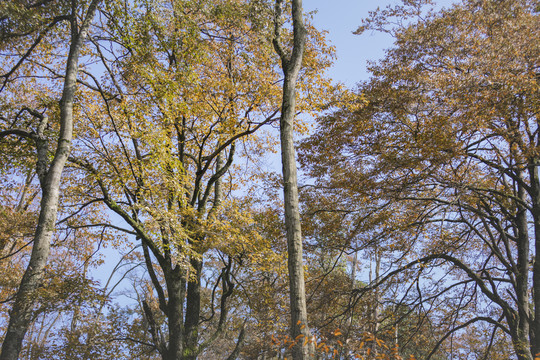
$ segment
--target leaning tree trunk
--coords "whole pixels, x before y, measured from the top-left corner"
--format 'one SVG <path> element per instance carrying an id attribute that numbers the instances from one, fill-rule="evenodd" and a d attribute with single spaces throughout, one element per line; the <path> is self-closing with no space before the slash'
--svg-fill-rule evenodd
<path id="1" fill-rule="evenodd" d="M 45 140 L 41 137 L 36 140 L 38 147 L 38 173 L 41 177 L 42 197 L 40 205 L 40 213 L 34 238 L 32 251 L 28 266 L 24 274 L 11 311 L 7 330 L 0 354 L 0 360 L 14 360 L 18 358 L 21 350 L 23 339 L 32 320 L 36 301 L 36 292 L 42 281 L 44 268 L 48 260 L 51 239 L 54 231 L 57 214 L 61 175 L 71 149 L 73 122 L 73 105 L 80 50 L 100 0 L 93 0 L 90 5 L 79 31 L 77 26 L 75 10 L 71 15 L 71 43 L 67 61 L 63 92 L 60 102 L 60 130 L 57 148 L 49 169 L 43 169 L 43 155 L 47 156 Z"/>
<path id="2" fill-rule="evenodd" d="M 305 46 L 306 30 L 303 23 L 302 0 L 292 0 L 293 38 L 293 49 L 290 55 L 286 54 L 280 43 L 281 15 L 283 0 L 276 0 L 275 13 L 275 36 L 273 41 L 274 47 L 281 59 L 284 74 L 283 95 L 280 124 L 280 134 L 284 195 L 286 232 L 288 248 L 288 260 L 290 299 L 291 321 L 290 332 L 293 339 L 297 339 L 297 343 L 293 348 L 293 359 L 307 359 L 313 356 L 313 347 L 310 341 L 311 334 L 308 327 L 302 254 L 302 240 L 299 210 L 297 179 L 297 172 L 293 139 L 293 128 L 295 109 L 296 84 L 301 64 Z"/>

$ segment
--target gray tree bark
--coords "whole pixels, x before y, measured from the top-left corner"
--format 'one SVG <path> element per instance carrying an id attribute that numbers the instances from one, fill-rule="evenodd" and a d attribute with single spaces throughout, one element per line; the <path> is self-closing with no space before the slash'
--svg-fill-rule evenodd
<path id="1" fill-rule="evenodd" d="M 38 156 L 37 171 L 40 176 L 42 191 L 42 199 L 40 205 L 40 213 L 34 239 L 32 251 L 28 266 L 24 274 L 11 311 L 7 330 L 0 354 L 0 360 L 14 360 L 18 358 L 21 350 L 23 340 L 32 320 L 36 303 L 36 291 L 41 284 L 43 276 L 43 271 L 48 259 L 51 239 L 55 228 L 57 213 L 60 183 L 63 170 L 71 149 L 73 122 L 73 105 L 78 69 L 78 62 L 81 46 L 86 37 L 89 26 L 93 18 L 100 0 L 93 0 L 89 6 L 80 29 L 78 29 L 74 4 L 71 16 L 71 43 L 67 61 L 63 92 L 60 102 L 60 131 L 55 155 L 48 169 L 44 168 L 43 159 L 47 155 L 46 140 L 38 134 L 36 141 Z"/>
<path id="2" fill-rule="evenodd" d="M 516 285 L 517 311 L 518 315 L 515 333 L 512 338 L 518 359 L 533 359 L 529 340 L 530 320 L 529 281 L 529 272 L 530 244 L 528 224 L 526 209 L 523 205 L 517 203 L 517 212 L 515 216 L 516 228 L 517 261 L 516 265 L 517 269 L 516 274 Z M 525 203 L 527 202 L 525 190 L 519 182 L 517 188 L 517 197 Z M 522 170 L 516 170 L 518 177 L 522 179 L 525 178 Z"/>
<path id="3" fill-rule="evenodd" d="M 283 0 L 276 0 L 275 7 L 275 35 L 273 41 L 274 48 L 280 57 L 284 74 L 283 95 L 280 124 L 280 136 L 284 194 L 286 232 L 288 248 L 288 261 L 291 317 L 290 334 L 293 339 L 298 339 L 292 354 L 295 360 L 312 358 L 315 353 L 311 341 L 311 335 L 308 325 L 302 253 L 303 249 L 299 208 L 297 177 L 297 171 L 293 138 L 293 128 L 295 112 L 296 85 L 301 65 L 305 47 L 306 31 L 303 21 L 302 0 L 292 0 L 293 40 L 293 46 L 291 54 L 286 54 L 280 43 L 281 19 Z"/>
<path id="4" fill-rule="evenodd" d="M 536 356 L 540 354 L 540 177 L 538 171 L 539 163 L 539 159 L 531 159 L 529 169 L 529 175 L 531 187 L 532 212 L 534 223 L 534 259 L 532 263 L 533 277 L 532 301 L 533 305 L 532 316 L 532 321 L 529 338 L 532 345 L 531 353 Z"/>

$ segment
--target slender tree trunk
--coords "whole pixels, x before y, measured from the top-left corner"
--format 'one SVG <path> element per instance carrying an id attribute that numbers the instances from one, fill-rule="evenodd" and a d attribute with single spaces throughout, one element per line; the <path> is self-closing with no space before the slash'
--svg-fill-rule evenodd
<path id="1" fill-rule="evenodd" d="M 518 203 L 516 217 L 517 261 L 516 287 L 517 303 L 518 312 L 516 340 L 514 340 L 514 346 L 519 359 L 532 359 L 529 338 L 529 331 L 530 327 L 529 320 L 530 309 L 529 298 L 529 236 L 527 216 L 526 210 L 524 206 Z M 525 192 L 522 185 L 518 183 L 518 191 L 517 195 L 520 200 L 526 203 Z M 517 175 L 523 179 L 523 175 L 521 171 Z"/>
<path id="2" fill-rule="evenodd" d="M 299 208 L 295 151 L 293 140 L 293 130 L 295 111 L 296 85 L 304 51 L 306 31 L 303 23 L 302 0 L 292 0 L 293 35 L 294 35 L 292 52 L 290 56 L 286 54 L 280 43 L 280 23 L 282 7 L 282 0 L 276 0 L 276 11 L 274 47 L 281 58 L 284 75 L 283 95 L 280 124 L 280 134 L 284 195 L 286 232 L 288 248 L 288 260 L 290 299 L 291 321 L 290 332 L 293 339 L 298 339 L 297 343 L 293 348 L 293 360 L 306 359 L 313 357 L 313 351 L 310 340 L 311 336 L 308 326 L 304 280 L 302 239 Z"/>
<path id="3" fill-rule="evenodd" d="M 380 325 L 379 319 L 380 305 L 380 292 L 378 287 L 374 290 L 371 313 L 372 326 L 371 331 L 373 334 L 374 338 L 377 338 Z M 375 245 L 374 254 L 375 266 L 374 281 L 378 283 L 380 275 L 380 269 L 381 257 L 380 252 L 377 245 Z M 378 353 L 378 344 L 376 341 L 372 341 L 372 348 L 373 352 L 376 356 Z M 371 278 L 370 281 L 371 284 Z"/>
<path id="4" fill-rule="evenodd" d="M 531 348 L 531 354 L 540 356 L 540 180 L 538 172 L 538 160 L 533 160 L 529 168 L 529 174 L 531 189 L 532 207 L 532 211 L 534 223 L 534 240 L 535 238 L 533 269 L 533 286 L 532 295 L 533 313 L 531 317 L 532 321 L 529 338 L 530 338 Z"/>
<path id="5" fill-rule="evenodd" d="M 52 163 L 46 172 L 42 186 L 42 198 L 40 206 L 40 213 L 34 239 L 32 251 L 28 266 L 24 274 L 10 314 L 10 319 L 0 355 L 0 360 L 14 360 L 18 358 L 21 350 L 23 340 L 32 320 L 36 303 L 36 291 L 41 284 L 44 269 L 48 259 L 51 239 L 55 228 L 57 213 L 60 183 L 63 169 L 71 149 L 73 122 L 73 103 L 76 86 L 76 79 L 78 71 L 78 60 L 82 44 L 86 37 L 89 26 L 93 18 L 100 0 L 93 0 L 90 4 L 80 30 L 77 28 L 75 8 L 72 13 L 71 26 L 71 43 L 67 61 L 63 92 L 60 102 L 60 130 L 57 148 Z"/>
<path id="6" fill-rule="evenodd" d="M 300 220 L 299 209 L 295 155 L 292 137 L 292 119 L 288 120 L 286 116 L 282 115 L 281 128 L 281 137 L 284 187 L 285 211 L 285 219 L 287 236 L 288 252 L 288 261 L 291 319 L 291 336 L 295 339 L 300 335 L 305 336 L 300 339 L 298 346 L 293 347 L 293 357 L 295 360 L 308 358 L 308 347 L 303 345 L 305 337 L 310 336 L 309 331 L 301 331 L 307 329 L 307 315 L 303 263 L 303 249 Z M 284 89 L 284 93 L 291 89 L 287 85 Z M 285 81 L 291 86 L 290 81 Z"/>
<path id="7" fill-rule="evenodd" d="M 359 252 L 355 251 L 354 256 L 352 260 L 351 273 L 351 281 L 350 288 L 351 294 L 354 289 L 355 289 L 356 283 L 356 274 L 358 259 L 358 253 Z M 347 338 L 349 338 L 351 329 L 352 329 L 354 312 L 354 308 L 352 305 L 349 310 L 350 312 L 349 317 L 347 321 L 348 327 L 347 334 Z"/>

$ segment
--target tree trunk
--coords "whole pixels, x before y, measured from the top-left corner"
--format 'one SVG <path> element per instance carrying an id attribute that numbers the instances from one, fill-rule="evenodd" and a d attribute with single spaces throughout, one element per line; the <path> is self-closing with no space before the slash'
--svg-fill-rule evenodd
<path id="1" fill-rule="evenodd" d="M 532 209 L 534 228 L 534 240 L 535 238 L 533 269 L 533 286 L 532 295 L 533 299 L 532 304 L 533 308 L 531 317 L 532 321 L 529 335 L 531 347 L 531 351 L 533 355 L 540 355 L 540 180 L 538 172 L 538 160 L 532 160 L 529 169 L 529 175 L 531 187 Z"/>
<path id="2" fill-rule="evenodd" d="M 375 340 L 378 336 L 378 332 L 380 325 L 379 319 L 380 305 L 380 294 L 379 287 L 376 287 L 373 291 L 373 297 L 370 306 L 370 318 L 371 322 L 370 331 L 373 335 Z M 370 267 L 370 284 L 373 282 L 377 283 L 380 279 L 380 273 L 381 255 L 377 245 L 375 245 L 374 250 L 375 269 L 374 274 L 374 279 L 372 279 L 371 266 Z M 373 354 L 378 356 L 378 349 L 379 347 L 377 341 L 372 341 L 371 345 Z"/>
<path id="3" fill-rule="evenodd" d="M 288 261 L 291 319 L 291 335 L 295 340 L 301 333 L 304 337 L 300 339 L 298 346 L 293 347 L 293 357 L 295 360 L 308 358 L 308 350 L 307 346 L 301 346 L 304 342 L 304 338 L 310 335 L 308 331 L 304 331 L 300 328 L 307 329 L 307 315 L 303 263 L 303 249 L 300 220 L 299 209 L 295 155 L 292 137 L 292 119 L 287 119 L 287 116 L 282 115 L 281 128 L 281 136 L 282 154 L 286 228 L 288 251 Z M 285 83 L 290 85 L 284 87 L 284 93 L 290 90 L 291 82 L 287 81 Z"/>
<path id="4" fill-rule="evenodd" d="M 201 284 L 200 284 L 202 269 L 202 259 L 198 259 L 193 256 L 190 262 L 194 275 L 189 274 L 186 301 L 186 310 L 184 326 L 183 360 L 196 360 L 198 353 L 198 342 L 201 298 Z"/>
<path id="5" fill-rule="evenodd" d="M 518 360 L 533 360 L 534 358 L 531 352 L 529 347 L 529 343 L 528 334 L 526 336 L 520 329 L 516 329 L 516 331 L 511 334 L 512 341 L 514 350 L 516 351 L 516 355 Z"/>
<path id="6" fill-rule="evenodd" d="M 57 213 L 60 183 L 63 169 L 71 149 L 73 122 L 73 103 L 76 86 L 76 79 L 78 71 L 78 60 L 82 44 L 86 37 L 89 26 L 96 11 L 99 0 L 93 0 L 90 4 L 80 30 L 77 29 L 76 20 L 77 14 L 72 13 L 71 26 L 71 44 L 66 66 L 66 72 L 62 97 L 60 101 L 60 130 L 57 148 L 54 157 L 42 183 L 42 197 L 40 207 L 40 213 L 34 238 L 32 251 L 28 266 L 24 274 L 10 314 L 10 319 L 0 355 L 0 360 L 13 360 L 18 358 L 22 345 L 23 340 L 32 320 L 36 301 L 36 291 L 41 284 L 44 269 L 48 260 L 51 239 L 55 228 Z"/>
<path id="7" fill-rule="evenodd" d="M 181 267 L 179 263 L 175 269 L 171 271 L 167 280 L 166 278 L 169 302 L 168 300 L 167 314 L 169 338 L 168 348 L 166 352 L 165 360 L 174 360 L 181 359 L 182 355 L 182 351 L 184 328 L 183 320 L 184 314 L 185 284 L 186 272 Z"/>
<path id="8" fill-rule="evenodd" d="M 517 338 L 514 342 L 514 346 L 519 359 L 532 359 L 529 338 L 529 292 L 529 236 L 527 214 L 524 206 L 519 203 L 517 204 L 516 225 L 517 253 L 517 259 L 516 288 L 518 315 L 516 333 Z M 517 195 L 520 200 L 526 203 L 525 191 L 522 185 L 518 183 L 517 190 Z M 523 179 L 522 171 L 518 171 L 518 176 Z"/>
<path id="9" fill-rule="evenodd" d="M 298 339 L 297 343 L 293 348 L 293 359 L 307 359 L 313 356 L 313 351 L 310 341 L 311 336 L 308 326 L 302 252 L 302 240 L 299 208 L 295 151 L 293 140 L 293 129 L 295 110 L 296 85 L 305 46 L 306 31 L 303 23 L 302 0 L 292 0 L 293 32 L 294 36 L 292 52 L 290 56 L 286 55 L 279 41 L 282 0 L 276 0 L 276 11 L 274 47 L 281 58 L 284 75 L 283 95 L 280 124 L 280 136 L 284 194 L 286 231 L 288 250 L 288 260 L 290 299 L 291 320 L 290 333 L 293 339 Z"/>

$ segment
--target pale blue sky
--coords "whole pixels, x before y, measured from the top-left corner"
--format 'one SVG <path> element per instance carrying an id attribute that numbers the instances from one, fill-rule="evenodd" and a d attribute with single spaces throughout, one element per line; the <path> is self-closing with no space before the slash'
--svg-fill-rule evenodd
<path id="1" fill-rule="evenodd" d="M 361 80 L 367 80 L 369 76 L 366 68 L 368 60 L 378 60 L 384 56 L 384 50 L 392 46 L 393 40 L 389 35 L 376 32 L 368 31 L 361 35 L 355 35 L 351 32 L 356 30 L 361 23 L 361 19 L 368 16 L 368 12 L 377 9 L 378 6 L 383 8 L 391 3 L 402 3 L 399 1 L 349 0 L 303 0 L 304 12 L 318 10 L 314 17 L 314 23 L 317 28 L 329 31 L 329 39 L 337 50 L 337 58 L 333 67 L 330 71 L 330 76 L 336 80 L 352 87 Z M 447 7 L 459 0 L 434 0 L 441 6 Z"/>
<path id="2" fill-rule="evenodd" d="M 336 80 L 344 83 L 350 87 L 355 85 L 358 81 L 367 79 L 366 61 L 379 59 L 383 57 L 385 49 L 391 46 L 393 42 L 391 37 L 383 33 L 370 32 L 360 35 L 352 34 L 358 27 L 362 18 L 367 17 L 369 11 L 374 10 L 379 6 L 385 6 L 386 2 L 362 0 L 303 0 L 304 12 L 318 10 L 314 17 L 314 23 L 317 28 L 329 31 L 329 39 L 336 48 L 337 52 L 337 58 L 333 67 L 330 72 L 330 76 Z"/>

